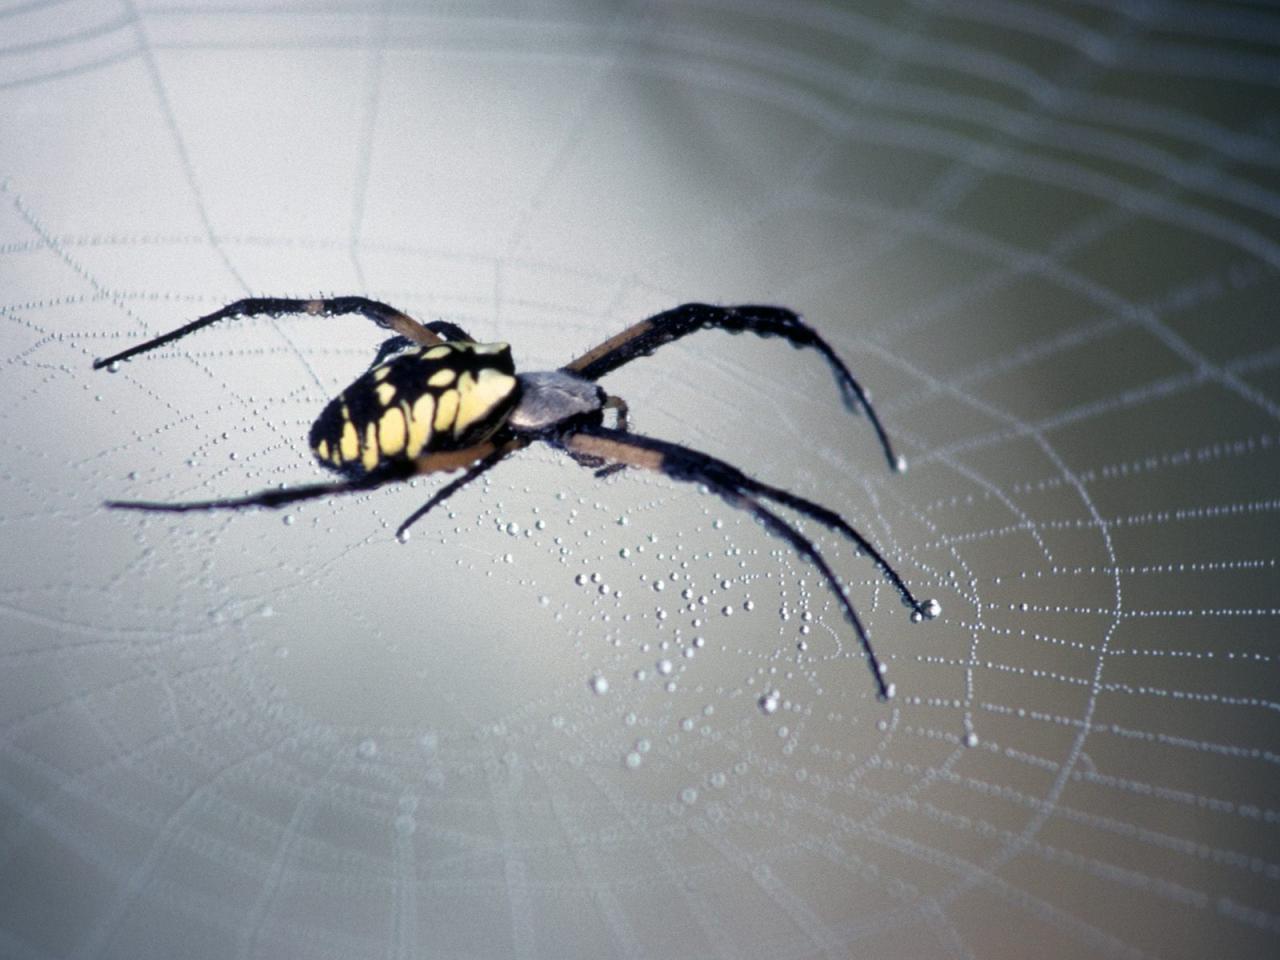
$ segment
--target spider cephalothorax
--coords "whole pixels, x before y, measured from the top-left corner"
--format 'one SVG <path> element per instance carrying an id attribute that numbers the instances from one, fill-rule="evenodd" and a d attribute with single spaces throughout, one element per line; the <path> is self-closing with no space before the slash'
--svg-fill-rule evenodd
<path id="1" fill-rule="evenodd" d="M 358 296 L 316 300 L 257 298 L 238 301 L 193 322 L 94 363 L 94 368 L 110 367 L 228 317 L 298 313 L 322 316 L 359 313 L 396 334 L 382 344 L 371 367 L 326 405 L 311 429 L 310 444 L 321 465 L 344 476 L 344 481 L 262 491 L 245 497 L 183 503 L 107 502 L 114 508 L 171 512 L 277 506 L 301 500 L 369 489 L 419 474 L 465 469 L 399 526 L 400 537 L 425 513 L 515 451 L 539 441 L 547 443 L 603 475 L 628 467 L 656 470 L 680 481 L 700 483 L 733 506 L 744 509 L 818 568 L 858 634 L 882 698 L 892 694 L 866 632 L 841 583 L 812 542 L 761 501 L 783 505 L 842 534 L 873 559 L 917 618 L 937 615 L 937 604 L 917 600 L 898 574 L 868 540 L 833 511 L 804 498 L 756 480 L 726 462 L 677 444 L 629 432 L 626 404 L 595 383 L 601 376 L 663 345 L 704 328 L 780 337 L 795 346 L 816 349 L 827 359 L 848 407 L 866 411 L 891 468 L 902 468 L 864 391 L 826 341 L 791 310 L 775 306 L 685 304 L 635 324 L 557 370 L 517 374 L 507 343 L 480 344 L 454 324 L 442 320 L 424 325 L 390 306 Z M 615 426 L 604 426 L 604 411 L 615 411 Z"/>

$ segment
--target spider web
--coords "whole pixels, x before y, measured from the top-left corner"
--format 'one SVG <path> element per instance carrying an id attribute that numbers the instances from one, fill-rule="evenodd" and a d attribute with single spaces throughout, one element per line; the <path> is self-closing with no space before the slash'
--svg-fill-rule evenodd
<path id="1" fill-rule="evenodd" d="M 1280 19 L 1266 4 L 1024 2 L 572 4 L 8 2 L 0 10 L 0 337 L 6 450 L 0 470 L 0 955 L 7 957 L 764 957 L 1273 956 L 1280 941 L 1280 808 L 1276 548 L 1280 343 L 1276 332 Z M 286 318 L 228 324 L 103 374 L 90 361 L 247 294 L 363 293 L 513 345 L 521 369 L 552 368 L 638 318 L 685 300 L 778 302 L 805 311 L 866 383 L 911 469 L 887 475 L 866 419 L 846 415 L 820 358 L 770 342 L 703 333 L 610 376 L 640 432 L 689 444 L 842 512 L 943 614 L 915 625 L 867 561 L 815 524 L 801 524 L 849 585 L 899 693 L 879 704 L 850 630 L 816 572 L 751 520 L 697 489 L 632 471 L 603 482 L 544 448 L 524 451 L 396 543 L 394 527 L 439 485 L 426 482 L 272 512 L 147 517 L 101 510 L 103 498 L 194 499 L 321 479 L 304 442 L 310 420 L 372 357 L 379 338 L 366 323 Z"/>

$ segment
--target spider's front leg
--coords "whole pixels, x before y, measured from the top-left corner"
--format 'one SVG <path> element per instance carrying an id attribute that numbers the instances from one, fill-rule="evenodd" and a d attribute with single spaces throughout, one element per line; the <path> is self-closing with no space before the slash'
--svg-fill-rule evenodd
<path id="1" fill-rule="evenodd" d="M 794 311 L 782 307 L 763 305 L 718 306 L 704 303 L 688 303 L 640 321 L 567 364 L 562 369 L 593 381 L 638 357 L 649 355 L 659 347 L 701 330 L 719 329 L 734 333 L 749 332 L 759 336 L 781 338 L 798 348 L 811 348 L 820 352 L 830 365 L 847 406 L 852 410 L 864 410 L 871 422 L 890 468 L 895 471 L 904 469 L 905 462 L 895 455 L 886 432 L 865 391 L 830 345 Z"/>
<path id="2" fill-rule="evenodd" d="M 861 551 L 871 557 L 908 606 L 921 619 L 934 617 L 939 609 L 934 601 L 919 601 L 894 568 L 866 538 L 833 511 L 790 492 L 756 481 L 727 462 L 678 444 L 598 426 L 583 426 L 564 433 L 550 441 L 580 462 L 585 457 L 659 472 L 679 481 L 702 484 L 732 506 L 748 511 L 772 533 L 784 539 L 799 553 L 815 565 L 835 595 L 845 615 L 855 629 L 882 698 L 891 698 L 892 688 L 884 679 L 882 665 L 875 653 L 869 637 L 842 584 L 813 543 L 783 519 L 762 504 L 761 499 L 775 501 L 850 538 Z"/>

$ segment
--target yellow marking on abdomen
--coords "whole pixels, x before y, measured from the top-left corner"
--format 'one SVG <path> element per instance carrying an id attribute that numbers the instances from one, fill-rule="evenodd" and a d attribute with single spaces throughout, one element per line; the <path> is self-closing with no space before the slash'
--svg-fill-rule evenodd
<path id="1" fill-rule="evenodd" d="M 447 368 L 436 371 L 427 381 L 429 386 L 439 388 L 448 386 L 452 384 L 456 376 L 455 370 Z"/>
<path id="2" fill-rule="evenodd" d="M 461 402 L 454 426 L 454 435 L 459 436 L 490 414 L 493 409 L 515 389 L 516 381 L 514 377 L 491 368 L 484 368 L 475 378 L 468 372 L 459 379 L 459 390 L 461 394 Z"/>
<path id="3" fill-rule="evenodd" d="M 423 394 L 414 403 L 408 419 L 408 439 L 406 451 L 410 458 L 417 457 L 429 440 L 432 433 L 432 425 L 435 409 L 435 402 L 432 394 Z"/>
<path id="4" fill-rule="evenodd" d="M 367 471 L 373 469 L 381 459 L 378 445 L 377 424 L 369 422 L 366 427 L 365 443 L 361 455 L 361 463 Z"/>
<path id="5" fill-rule="evenodd" d="M 379 383 L 376 387 L 376 392 L 379 403 L 383 406 L 387 406 L 394 397 L 396 393 L 396 389 L 394 385 L 386 383 Z"/>
<path id="6" fill-rule="evenodd" d="M 441 432 L 448 428 L 453 422 L 459 406 L 459 397 L 457 389 L 452 389 L 445 392 L 439 396 L 434 420 L 434 428 L 436 432 Z"/>
<path id="7" fill-rule="evenodd" d="M 388 409 L 382 416 L 378 425 L 378 438 L 383 457 L 392 456 L 401 452 L 405 448 L 406 434 L 406 425 L 404 415 L 400 407 L 396 406 Z"/>
<path id="8" fill-rule="evenodd" d="M 446 345 L 441 345 L 432 348 L 423 353 L 422 356 L 425 359 L 431 360 L 443 358 L 453 352 L 454 347 Z"/>
<path id="9" fill-rule="evenodd" d="M 503 342 L 483 344 L 474 344 L 471 348 L 476 354 L 497 354 L 509 349 L 510 344 Z"/>
<path id="10" fill-rule="evenodd" d="M 339 448 L 339 452 L 343 461 L 354 461 L 359 453 L 359 438 L 354 424 L 348 419 L 344 419 Z"/>
<path id="11" fill-rule="evenodd" d="M 327 440 L 321 439 L 314 449 L 319 459 L 326 460 L 330 460 L 330 448 Z"/>

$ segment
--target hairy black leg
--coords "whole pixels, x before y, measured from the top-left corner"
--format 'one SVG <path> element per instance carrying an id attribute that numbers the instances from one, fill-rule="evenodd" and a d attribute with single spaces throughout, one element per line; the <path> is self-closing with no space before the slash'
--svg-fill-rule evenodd
<path id="1" fill-rule="evenodd" d="M 442 333 L 453 339 L 470 339 L 460 328 L 442 321 L 424 327 L 417 321 L 389 305 L 363 297 L 345 296 L 320 299 L 252 298 L 240 300 L 173 330 L 108 357 L 95 360 L 92 368 L 99 369 L 175 341 L 222 320 L 234 317 L 279 316 L 290 314 L 304 314 L 313 316 L 362 315 L 381 327 L 422 345 L 442 343 Z"/>
<path id="2" fill-rule="evenodd" d="M 776 490 L 752 480 L 730 465 L 707 455 L 675 444 L 598 427 L 584 427 L 565 434 L 553 441 L 574 456 L 593 456 L 663 473 L 677 480 L 704 485 L 731 505 L 748 511 L 772 533 L 783 538 L 799 553 L 815 565 L 836 597 L 858 637 L 881 697 L 887 699 L 893 694 L 883 675 L 883 669 L 865 629 L 842 584 L 811 541 L 780 517 L 761 504 L 755 496 L 770 497 Z M 789 493 L 784 503 L 798 512 L 843 532 L 852 532 L 860 545 L 866 541 L 834 513 Z M 899 577 L 877 553 L 873 551 L 884 572 L 918 611 L 924 614 L 930 607 L 916 602 Z"/>
<path id="3" fill-rule="evenodd" d="M 689 303 L 655 315 L 630 327 L 567 364 L 563 369 L 593 381 L 638 357 L 649 355 L 659 347 L 700 330 L 719 329 L 734 333 L 748 332 L 765 337 L 780 337 L 798 348 L 813 348 L 822 353 L 831 367 L 846 405 L 852 410 L 864 410 L 871 422 L 890 468 L 897 471 L 903 466 L 893 450 L 887 434 L 864 390 L 829 344 L 793 311 L 781 307 L 762 305 L 717 306 L 699 303 Z"/>
<path id="4" fill-rule="evenodd" d="M 710 477 L 720 485 L 760 496 L 783 505 L 844 535 L 854 542 L 860 551 L 868 555 L 911 610 L 927 618 L 932 616 L 933 602 L 918 600 L 897 572 L 867 538 L 835 512 L 819 504 L 780 488 L 756 480 L 730 464 L 704 453 L 674 443 L 636 434 L 618 432 L 602 426 L 585 426 L 578 429 L 578 435 L 595 437 L 647 451 L 661 459 L 661 470 L 674 478 L 699 483 Z M 612 459 L 607 453 L 591 450 L 586 452 Z"/>
<path id="5" fill-rule="evenodd" d="M 413 472 L 412 465 L 407 462 L 402 465 L 396 464 L 360 478 L 342 482 L 310 484 L 288 488 L 265 490 L 249 496 L 201 501 L 176 502 L 122 501 L 106 501 L 104 505 L 108 508 L 152 512 L 179 512 L 208 511 L 254 507 L 278 508 L 293 503 L 333 495 L 339 495 L 373 489 L 394 481 L 407 479 Z"/>
<path id="6" fill-rule="evenodd" d="M 785 539 L 796 552 L 808 559 L 819 571 L 838 600 L 846 617 L 854 627 L 881 699 L 888 700 L 893 696 L 893 687 L 884 679 L 884 669 L 874 650 L 867 632 L 851 602 L 848 598 L 844 587 L 811 541 L 806 538 L 780 517 L 746 494 L 712 484 L 707 484 L 729 504 L 748 511 L 772 533 Z"/>
<path id="7" fill-rule="evenodd" d="M 496 465 L 514 450 L 527 444 L 523 443 L 517 444 L 507 444 L 499 447 L 490 454 L 472 465 L 464 474 L 448 483 L 438 491 L 421 507 L 416 510 L 403 521 L 395 533 L 398 538 L 403 537 L 410 527 L 434 508 Z"/>

